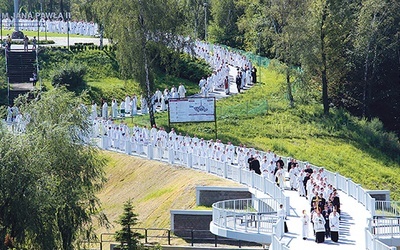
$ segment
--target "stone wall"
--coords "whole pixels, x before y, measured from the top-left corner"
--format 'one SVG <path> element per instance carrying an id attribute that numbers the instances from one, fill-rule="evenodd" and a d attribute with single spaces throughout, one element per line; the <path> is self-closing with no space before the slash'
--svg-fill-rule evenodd
<path id="1" fill-rule="evenodd" d="M 252 193 L 246 188 L 239 188 L 217 187 L 209 187 L 201 186 L 196 188 L 196 205 L 201 206 L 211 207 L 213 203 L 220 201 L 227 200 L 249 199 L 252 198 Z"/>

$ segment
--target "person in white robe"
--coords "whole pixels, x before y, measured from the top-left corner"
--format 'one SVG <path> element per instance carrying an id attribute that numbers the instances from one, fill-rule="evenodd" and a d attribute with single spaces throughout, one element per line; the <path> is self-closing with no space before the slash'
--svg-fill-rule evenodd
<path id="1" fill-rule="evenodd" d="M 126 113 L 130 113 L 131 111 L 131 99 L 129 95 L 126 95 L 125 100 L 125 111 Z"/>
<path id="2" fill-rule="evenodd" d="M 299 174 L 298 171 L 298 167 L 297 169 L 296 165 L 292 164 L 291 167 L 290 172 L 289 170 L 290 186 L 291 190 L 297 190 L 298 188 L 298 180 L 297 175 Z"/>
<path id="3" fill-rule="evenodd" d="M 7 123 L 11 123 L 12 121 L 13 114 L 13 110 L 11 106 L 8 106 L 7 109 L 7 120 L 6 118 Z"/>
<path id="4" fill-rule="evenodd" d="M 108 119 L 108 106 L 107 102 L 104 102 L 102 106 L 102 118 L 106 120 Z"/>
<path id="5" fill-rule="evenodd" d="M 123 99 L 120 104 L 120 115 L 121 117 L 125 117 L 125 103 Z"/>
<path id="6" fill-rule="evenodd" d="M 288 229 L 286 221 L 287 215 L 286 211 L 283 206 L 283 204 L 280 204 L 279 208 L 277 212 L 277 216 L 281 218 L 284 222 L 284 232 L 287 233 L 288 231 Z"/>
<path id="7" fill-rule="evenodd" d="M 112 113 L 111 117 L 114 119 L 116 119 L 118 114 L 118 105 L 116 99 L 113 99 L 112 101 L 111 110 L 112 108 Z"/>
<path id="8" fill-rule="evenodd" d="M 133 95 L 131 99 L 131 103 L 130 104 L 131 108 L 130 112 L 132 117 L 133 116 L 137 114 L 137 99 L 136 95 Z"/>
<path id="9" fill-rule="evenodd" d="M 333 208 L 333 212 L 329 215 L 329 224 L 331 236 L 331 240 L 335 242 L 338 242 L 339 238 L 339 226 L 340 219 L 339 221 L 340 216 L 336 209 L 337 208 Z"/>
<path id="10" fill-rule="evenodd" d="M 162 93 L 158 88 L 155 93 L 156 102 L 159 103 L 161 103 L 162 95 Z"/>
<path id="11" fill-rule="evenodd" d="M 160 110 L 163 111 L 167 110 L 166 106 L 166 102 L 165 97 L 163 94 L 161 97 L 161 106 Z"/>
<path id="12" fill-rule="evenodd" d="M 147 103 L 146 99 L 142 96 L 141 99 L 141 113 L 144 114 L 148 114 L 148 110 Z"/>
<path id="13" fill-rule="evenodd" d="M 182 83 L 181 83 L 178 88 L 179 99 L 180 98 L 185 98 L 186 90 Z"/>
<path id="14" fill-rule="evenodd" d="M 97 104 L 93 101 L 92 100 L 91 111 L 91 119 L 94 120 L 98 117 L 97 110 Z"/>
<path id="15" fill-rule="evenodd" d="M 302 170 L 301 171 L 298 176 L 298 190 L 299 196 L 304 197 L 306 196 L 305 187 L 303 183 L 305 177 L 305 173 L 304 169 Z"/>
<path id="16" fill-rule="evenodd" d="M 310 219 L 305 209 L 304 211 L 303 209 L 301 217 L 302 229 L 302 236 L 303 240 L 306 240 L 308 238 L 309 222 Z"/>
<path id="17" fill-rule="evenodd" d="M 278 182 L 277 184 L 279 185 L 280 189 L 282 189 L 283 190 L 285 186 L 284 181 L 285 183 L 285 180 L 284 171 L 282 167 L 278 164 L 278 169 L 276 173 L 275 174 L 276 179 L 277 177 Z"/>

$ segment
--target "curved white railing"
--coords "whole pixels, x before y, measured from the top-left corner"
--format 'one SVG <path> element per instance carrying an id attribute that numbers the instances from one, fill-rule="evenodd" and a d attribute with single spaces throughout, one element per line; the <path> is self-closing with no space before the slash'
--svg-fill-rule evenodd
<path id="1" fill-rule="evenodd" d="M 279 227 L 280 220 L 276 215 L 276 211 L 278 210 L 280 202 L 274 199 L 258 199 L 255 198 L 251 199 L 228 200 L 217 202 L 212 205 L 213 211 L 213 218 L 212 223 L 216 226 L 222 228 L 234 230 L 239 230 L 251 233 L 255 233 L 274 234 L 274 226 L 279 228 L 276 233 L 283 235 L 283 226 Z"/>
<path id="2" fill-rule="evenodd" d="M 237 182 L 243 184 L 267 194 L 273 199 L 282 203 L 286 211 L 290 211 L 289 202 L 288 197 L 285 197 L 283 191 L 273 182 L 259 175 L 235 165 L 209 158 L 200 156 L 185 152 L 175 151 L 172 149 L 162 148 L 146 143 L 138 143 L 127 141 L 121 141 L 119 145 L 123 145 L 116 150 L 130 154 L 139 155 L 151 159 L 165 161 L 171 164 L 177 163 L 188 167 L 217 175 Z M 366 190 L 362 188 L 360 184 L 354 183 L 351 179 L 335 173 L 326 170 L 324 171 L 328 181 L 339 190 L 352 197 L 365 206 L 366 210 L 371 213 L 371 218 L 377 217 L 376 207 L 380 210 L 384 208 L 398 216 L 397 207 L 397 202 L 395 206 L 391 203 L 386 203 L 376 202 Z M 375 234 L 379 232 L 376 230 L 371 230 L 371 226 L 366 227 L 366 245 L 368 250 L 392 250 L 392 248 L 379 241 L 379 237 Z M 287 249 L 289 248 L 279 241 L 282 235 L 280 230 L 273 231 L 271 227 L 268 232 L 272 234 L 271 243 L 274 249 Z M 220 208 L 215 208 L 215 218 L 213 206 L 213 223 L 216 218 L 216 225 L 221 226 L 219 217 L 225 218 L 225 224 L 228 213 Z M 106 149 L 110 149 L 110 143 L 111 137 L 103 136 L 101 142 L 101 148 Z M 309 163 L 298 161 L 299 167 L 303 168 Z M 289 158 L 282 157 L 283 162 L 288 162 Z M 392 233 L 397 236 L 400 236 L 397 232 L 392 231 L 386 233 Z M 280 229 L 278 220 L 275 227 Z M 317 169 L 320 167 L 311 165 L 312 168 Z M 399 227 L 400 221 L 395 225 Z M 260 231 L 267 232 L 265 229 Z M 392 226 L 395 226 L 392 221 Z"/>

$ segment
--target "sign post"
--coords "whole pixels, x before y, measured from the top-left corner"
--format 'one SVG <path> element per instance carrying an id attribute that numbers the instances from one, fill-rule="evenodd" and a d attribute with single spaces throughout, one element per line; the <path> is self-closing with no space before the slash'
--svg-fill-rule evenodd
<path id="1" fill-rule="evenodd" d="M 215 97 L 192 97 L 190 98 L 173 98 L 169 99 L 168 110 L 168 117 L 169 127 L 171 123 L 201 122 L 215 122 L 215 135 L 217 139 L 217 130 Z"/>

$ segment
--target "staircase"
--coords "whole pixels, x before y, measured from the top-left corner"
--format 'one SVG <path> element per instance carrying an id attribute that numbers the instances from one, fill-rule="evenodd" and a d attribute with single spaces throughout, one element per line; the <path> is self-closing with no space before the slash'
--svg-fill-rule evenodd
<path id="1" fill-rule="evenodd" d="M 36 51 L 8 51 L 6 53 L 7 75 L 9 86 L 9 94 L 8 96 L 9 104 L 13 105 L 15 98 L 21 94 L 25 94 L 29 92 L 34 89 L 33 83 L 32 81 L 33 73 L 37 74 L 36 59 L 37 61 Z"/>
<path id="2" fill-rule="evenodd" d="M 10 84 L 17 83 L 26 83 L 31 82 L 30 79 L 33 75 L 33 72 L 37 74 L 35 65 L 36 61 L 36 52 L 34 51 L 25 52 L 19 51 L 8 51 L 7 54 L 7 74 Z"/>

